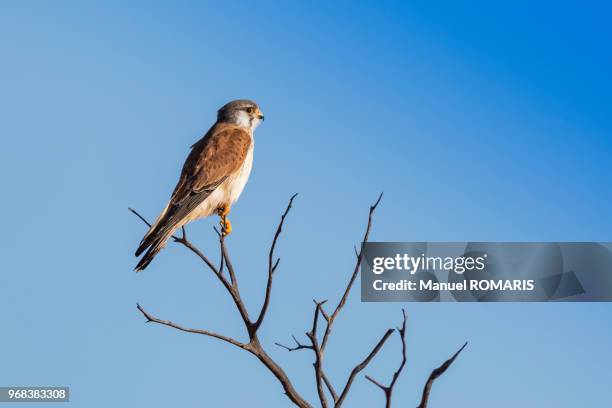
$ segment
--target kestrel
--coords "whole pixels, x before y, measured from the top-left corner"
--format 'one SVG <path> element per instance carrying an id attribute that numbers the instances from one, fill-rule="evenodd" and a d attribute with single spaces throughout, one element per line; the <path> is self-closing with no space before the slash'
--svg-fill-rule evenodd
<path id="1" fill-rule="evenodd" d="M 227 236 L 233 229 L 227 216 L 233 203 L 237 201 L 247 182 L 252 168 L 254 141 L 253 134 L 256 127 L 264 120 L 264 116 L 256 103 L 250 100 L 236 100 L 228 103 L 218 110 L 217 121 L 199 141 L 195 143 L 183 166 L 180 178 L 167 205 L 143 238 L 135 254 L 139 256 L 147 250 L 136 266 L 135 271 L 144 270 L 163 247 L 173 232 L 194 220 L 217 213 L 221 218 L 222 233 Z"/>

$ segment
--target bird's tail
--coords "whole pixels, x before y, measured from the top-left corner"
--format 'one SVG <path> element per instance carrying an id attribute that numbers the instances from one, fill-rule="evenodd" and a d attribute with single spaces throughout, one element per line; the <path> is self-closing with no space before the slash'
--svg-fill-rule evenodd
<path id="1" fill-rule="evenodd" d="M 135 253 L 136 256 L 140 256 L 146 249 L 145 255 L 140 260 L 135 268 L 136 273 L 137 272 L 144 270 L 149 264 L 160 250 L 164 247 L 166 242 L 173 232 L 177 227 L 176 221 L 169 219 L 171 214 L 167 206 L 162 212 L 154 224 L 150 228 L 143 238 L 138 248 Z"/>
<path id="2" fill-rule="evenodd" d="M 159 233 L 155 235 L 153 239 L 150 243 L 146 252 L 143 256 L 139 261 L 134 270 L 137 272 L 144 270 L 150 263 L 161 249 L 165 246 L 165 244 L 168 239 L 172 234 L 172 230 L 163 233 Z M 147 247 L 140 249 L 139 247 L 139 252 L 136 253 L 140 254 Z"/>
<path id="3" fill-rule="evenodd" d="M 137 272 L 145 269 L 155 256 L 164 246 L 168 238 L 171 237 L 173 232 L 184 225 L 189 220 L 189 214 L 211 194 L 214 190 L 225 178 L 217 182 L 213 185 L 196 193 L 188 195 L 188 198 L 177 204 L 170 202 L 162 212 L 154 224 L 150 228 L 143 238 L 135 254 L 137 257 L 146 250 L 148 250 L 135 268 Z"/>

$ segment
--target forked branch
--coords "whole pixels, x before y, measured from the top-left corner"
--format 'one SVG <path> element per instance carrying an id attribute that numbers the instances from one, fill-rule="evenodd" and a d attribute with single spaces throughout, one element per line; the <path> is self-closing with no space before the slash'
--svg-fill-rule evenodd
<path id="1" fill-rule="evenodd" d="M 334 387 L 325 372 L 323 365 L 325 349 L 329 340 L 333 325 L 340 312 L 345 305 L 354 283 L 358 275 L 363 257 L 363 253 L 356 250 L 356 263 L 351 276 L 337 305 L 331 315 L 326 312 L 322 306 L 324 302 L 315 302 L 315 309 L 313 323 L 313 328 L 307 335 L 311 341 L 311 346 L 306 346 L 301 344 L 294 338 L 297 346 L 291 348 L 278 343 L 276 344 L 290 351 L 305 349 L 313 350 L 315 357 L 314 368 L 315 366 L 315 379 L 320 402 L 322 407 L 326 408 L 328 403 L 323 388 L 324 384 L 333 399 L 335 407 L 340 407 L 344 402 L 358 373 L 364 369 L 380 350 L 388 338 L 392 333 L 394 329 L 390 329 L 386 332 L 367 357 L 352 370 L 340 395 L 336 392 Z M 362 240 L 362 244 L 368 241 L 371 228 L 373 215 L 382 198 L 382 192 L 377 200 L 369 209 L 368 220 L 365 232 Z M 317 325 L 319 313 L 325 320 L 325 327 L 322 342 L 319 342 L 317 336 Z"/>
<path id="2" fill-rule="evenodd" d="M 336 407 L 340 407 L 344 401 L 348 393 L 357 374 L 363 370 L 380 350 L 388 338 L 393 333 L 394 329 L 388 329 L 367 357 L 353 369 L 341 394 L 336 404 Z"/>
<path id="3" fill-rule="evenodd" d="M 399 334 L 401 340 L 402 346 L 402 359 L 400 365 L 393 375 L 391 382 L 388 386 L 385 386 L 371 377 L 366 375 L 366 378 L 381 389 L 385 395 L 386 405 L 385 403 L 386 408 L 391 408 L 391 403 L 392 395 L 394 387 L 401 373 L 405 366 L 406 362 L 406 339 L 405 341 L 407 316 L 404 309 L 402 309 L 403 318 L 402 325 L 397 330 Z"/>
<path id="4" fill-rule="evenodd" d="M 357 255 L 356 264 L 343 294 L 338 304 L 331 315 L 323 314 L 327 321 L 327 324 L 321 345 L 321 350 L 324 351 L 326 347 L 336 318 L 346 303 L 348 296 L 359 272 L 363 257 L 363 252 L 361 249 Z M 370 207 L 369 212 L 367 226 L 362 241 L 362 245 L 368 241 L 372 223 L 372 218 L 374 213 L 382 198 L 383 193 L 381 193 L 375 203 Z"/>
<path id="5" fill-rule="evenodd" d="M 263 303 L 256 319 L 252 321 L 241 296 L 234 267 L 225 244 L 225 236 L 215 229 L 219 238 L 220 258 L 218 267 L 188 239 L 184 227 L 181 236 L 172 235 L 173 240 L 187 248 L 202 260 L 220 282 L 232 299 L 243 321 L 248 337 L 248 342 L 242 342 L 231 337 L 208 330 L 188 328 L 169 321 L 160 319 L 147 312 L 141 305 L 137 304 L 137 308 L 147 321 L 170 327 L 181 331 L 198 334 L 218 339 L 247 351 L 257 357 L 264 366 L 279 380 L 288 398 L 297 406 L 303 408 L 313 407 L 297 392 L 287 374 L 266 352 L 260 342 L 257 333 L 261 327 L 270 306 L 274 275 L 281 259 L 275 257 L 275 249 L 287 216 L 292 207 L 296 194 L 290 199 L 277 227 L 268 253 L 267 280 Z M 388 329 L 365 358 L 352 369 L 341 392 L 337 392 L 324 370 L 324 354 L 336 319 L 346 303 L 351 290 L 358 275 L 363 259 L 363 251 L 355 248 L 356 262 L 351 276 L 338 303 L 332 313 L 328 314 L 323 307 L 326 301 L 315 302 L 315 309 L 313 315 L 312 327 L 306 334 L 311 344 L 303 344 L 293 335 L 295 346 L 288 346 L 278 343 L 274 343 L 290 352 L 300 350 L 312 350 L 316 359 L 313 364 L 318 397 L 322 408 L 328 408 L 329 404 L 325 389 L 333 400 L 332 407 L 339 408 L 344 403 L 357 375 L 366 368 L 382 348 L 394 330 Z M 384 391 L 387 407 L 391 407 L 391 399 L 394 387 L 406 364 L 406 314 L 403 309 L 403 323 L 397 330 L 402 343 L 402 359 L 398 369 L 394 373 L 390 384 L 386 386 L 369 376 L 365 377 Z M 433 382 L 446 371 L 466 345 L 464 344 L 451 358 L 431 373 L 424 388 L 421 403 L 418 408 L 426 408 L 429 395 Z M 362 245 L 368 241 L 371 228 L 373 215 L 382 197 L 382 193 L 369 210 L 367 226 L 362 241 Z M 128 209 L 150 227 L 150 223 L 132 208 Z M 319 342 L 319 326 L 324 323 L 325 327 L 321 328 L 322 338 Z M 223 271 L 227 271 L 228 279 Z"/>
<path id="6" fill-rule="evenodd" d="M 268 276 L 264 301 L 261 310 L 257 319 L 253 326 L 253 331 L 256 332 L 261 325 L 264 319 L 270 302 L 273 278 L 275 272 L 281 259 L 279 258 L 274 261 L 274 252 L 279 236 L 280 236 L 285 219 L 292 207 L 293 201 L 297 195 L 296 192 L 290 199 L 286 209 L 282 215 L 275 234 L 269 251 L 268 262 Z"/>
<path id="7" fill-rule="evenodd" d="M 270 296 L 267 289 L 263 307 L 256 322 L 251 321 L 246 307 L 240 293 L 234 268 L 228 253 L 223 235 L 218 232 L 221 257 L 219 269 L 193 244 L 186 237 L 185 229 L 183 227 L 181 237 L 173 235 L 174 241 L 181 244 L 197 255 L 208 267 L 222 284 L 234 302 L 245 325 L 249 338 L 249 342 L 243 343 L 227 336 L 206 330 L 186 328 L 170 321 L 159 319 L 146 312 L 142 306 L 137 305 L 138 310 L 144 315 L 148 322 L 152 322 L 160 324 L 182 331 L 204 335 L 222 340 L 248 351 L 257 357 L 279 381 L 289 399 L 297 406 L 303 408 L 311 408 L 310 404 L 299 394 L 284 371 L 264 350 L 257 336 L 257 330 L 260 326 L 265 316 Z M 270 252 L 272 256 L 277 241 L 285 218 L 290 210 L 295 194 L 291 199 L 284 213 L 274 238 Z M 278 264 L 278 260 L 270 269 L 268 285 L 270 289 L 272 276 Z M 130 208 L 128 209 L 150 227 L 150 223 L 136 211 Z M 230 277 L 229 281 L 223 274 L 224 265 Z"/>

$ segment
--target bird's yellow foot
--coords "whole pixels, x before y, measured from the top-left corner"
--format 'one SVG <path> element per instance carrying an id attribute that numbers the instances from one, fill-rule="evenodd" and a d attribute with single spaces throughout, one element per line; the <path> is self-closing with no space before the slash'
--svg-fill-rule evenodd
<path id="1" fill-rule="evenodd" d="M 223 205 L 217 208 L 217 213 L 219 216 L 223 218 L 227 216 L 230 212 L 230 206 L 228 205 Z"/>
<path id="2" fill-rule="evenodd" d="M 221 221 L 220 222 L 222 235 L 225 236 L 229 235 L 232 231 L 232 226 L 230 220 L 226 217 L 222 217 Z"/>

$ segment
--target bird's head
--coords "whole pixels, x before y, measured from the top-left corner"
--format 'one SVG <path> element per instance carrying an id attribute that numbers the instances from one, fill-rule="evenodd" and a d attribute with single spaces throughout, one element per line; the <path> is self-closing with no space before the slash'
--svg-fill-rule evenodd
<path id="1" fill-rule="evenodd" d="M 239 100 L 235 100 L 228 103 L 219 109 L 217 121 L 219 122 L 230 123 L 253 130 L 264 120 L 264 116 L 257 104 L 250 100 L 243 99 Z"/>

